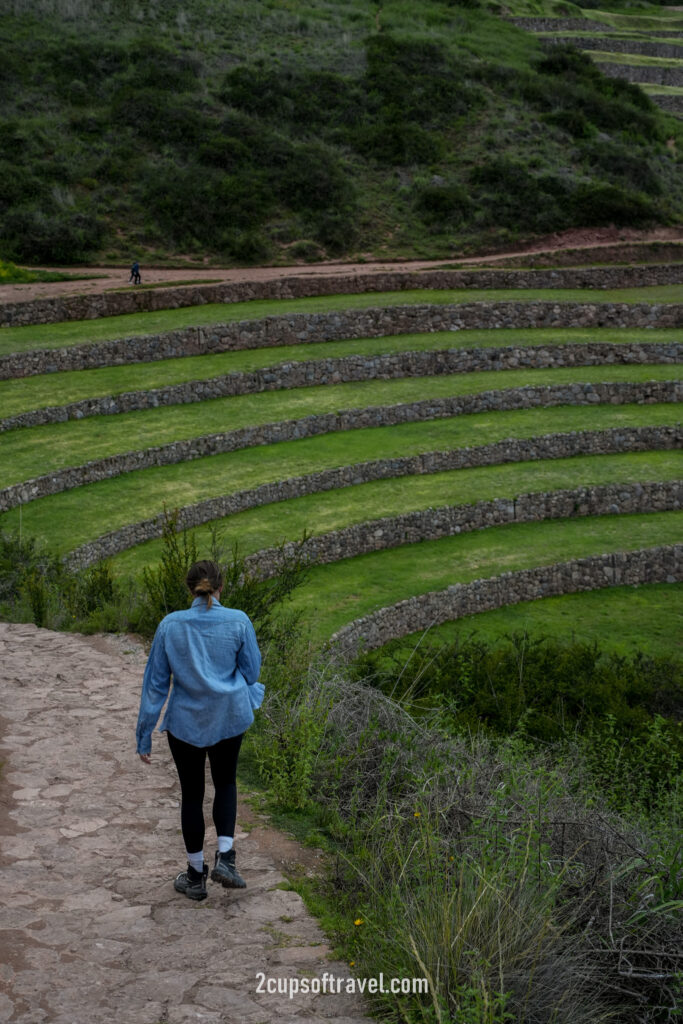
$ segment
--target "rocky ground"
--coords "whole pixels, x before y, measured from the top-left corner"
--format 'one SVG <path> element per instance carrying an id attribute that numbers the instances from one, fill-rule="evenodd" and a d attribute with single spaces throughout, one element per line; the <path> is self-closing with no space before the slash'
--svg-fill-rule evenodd
<path id="1" fill-rule="evenodd" d="M 360 1024 L 368 1019 L 358 994 L 270 994 L 258 991 L 260 971 L 269 979 L 322 979 L 325 972 L 343 980 L 353 975 L 349 965 L 332 960 L 323 935 L 298 895 L 286 888 L 284 871 L 316 871 L 321 855 L 272 830 L 261 816 L 240 799 L 236 839 L 237 863 L 248 884 L 247 890 L 225 890 L 209 881 L 209 899 L 198 904 L 175 892 L 171 881 L 185 863 L 179 824 L 179 787 L 165 739 L 155 734 L 150 767 L 136 756 L 134 732 L 145 651 L 130 638 L 90 638 L 45 630 L 30 625 L 1 623 L 0 628 L 0 690 L 2 694 L 0 812 L 0 1020 L 22 1024 L 178 1024 L 189 1021 L 217 1022 Z M 208 828 L 205 854 L 212 854 L 212 828 Z"/>

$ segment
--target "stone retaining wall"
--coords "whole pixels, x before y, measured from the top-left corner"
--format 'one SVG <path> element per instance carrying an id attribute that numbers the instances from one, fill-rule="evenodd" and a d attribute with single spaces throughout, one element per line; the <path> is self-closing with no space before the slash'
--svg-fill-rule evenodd
<path id="1" fill-rule="evenodd" d="M 470 505 L 446 506 L 421 510 L 362 523 L 309 538 L 303 545 L 289 542 L 281 548 L 264 549 L 245 559 L 247 569 L 262 579 L 274 576 L 286 558 L 299 550 L 306 561 L 317 564 L 326 564 L 382 550 L 451 536 L 500 525 L 557 519 L 614 514 L 631 514 L 678 510 L 683 502 L 683 481 L 668 481 L 631 484 L 618 484 L 522 494 L 514 498 L 501 498 Z"/>
<path id="2" fill-rule="evenodd" d="M 621 78 L 633 83 L 645 83 L 672 86 L 683 86 L 683 68 L 650 66 L 635 64 L 621 64 L 596 61 L 596 65 L 602 73 L 609 77 Z"/>
<path id="3" fill-rule="evenodd" d="M 190 328 L 97 343 L 11 354 L 0 357 L 0 380 L 54 372 L 152 361 L 209 353 L 350 339 L 477 328 L 584 328 L 599 327 L 649 329 L 683 327 L 683 304 L 661 304 L 522 302 L 479 302 L 441 305 L 411 305 L 309 314 L 267 317 L 257 320 Z M 683 268 L 674 267 L 678 275 L 683 274 Z"/>
<path id="4" fill-rule="evenodd" d="M 548 368 L 622 364 L 680 363 L 682 347 L 678 343 L 588 343 L 551 346 L 514 346 L 390 353 L 382 355 L 361 355 L 278 364 L 254 371 L 236 372 L 203 380 L 195 380 L 172 386 L 84 400 L 60 407 L 50 407 L 19 414 L 0 421 L 0 431 L 96 416 L 116 414 L 178 404 L 196 403 L 217 398 L 279 390 L 372 380 L 383 380 L 526 368 Z"/>
<path id="5" fill-rule="evenodd" d="M 578 18 L 534 18 L 512 17 L 507 20 L 521 29 L 532 32 L 580 32 L 584 31 L 601 32 L 614 31 L 610 25 L 593 20 Z"/>
<path id="6" fill-rule="evenodd" d="M 20 482 L 0 490 L 0 512 L 36 499 L 137 470 L 189 461 L 215 454 L 339 431 L 394 425 L 482 412 L 566 405 L 578 405 L 677 402 L 683 398 L 683 383 L 672 381 L 653 381 L 645 383 L 618 382 L 606 383 L 577 383 L 547 386 L 530 386 L 481 392 L 476 394 L 423 400 L 418 402 L 347 410 L 325 414 L 315 414 L 299 419 L 259 425 L 174 442 L 164 445 L 115 455 Z"/>
<path id="7" fill-rule="evenodd" d="M 678 94 L 658 93 L 650 93 L 649 95 L 651 100 L 662 109 L 675 114 L 683 114 L 683 95 Z"/>
<path id="8" fill-rule="evenodd" d="M 683 58 L 683 44 L 648 42 L 640 40 L 610 38 L 566 37 L 556 37 L 543 39 L 544 45 L 571 45 L 580 50 L 586 50 L 641 55 L 663 58 L 670 58 L 679 59 Z"/>
<path id="9" fill-rule="evenodd" d="M 556 270 L 516 270 L 488 269 L 407 271 L 403 270 L 318 276 L 301 274 L 273 280 L 113 292 L 87 296 L 65 296 L 0 306 L 0 327 L 92 319 L 109 316 L 214 303 L 230 303 L 262 299 L 283 299 L 335 294 L 349 294 L 419 289 L 484 288 L 587 288 L 598 289 L 636 287 L 680 282 L 673 269 L 665 264 L 651 267 L 598 267 Z"/>
<path id="10" fill-rule="evenodd" d="M 680 447 L 683 434 L 676 427 L 621 427 L 607 430 L 552 434 L 524 439 L 508 439 L 488 445 L 442 451 L 432 451 L 402 458 L 384 459 L 326 470 L 304 476 L 264 484 L 256 488 L 212 498 L 179 510 L 178 529 L 190 528 L 256 507 L 379 480 L 412 475 L 426 475 L 461 469 L 543 459 L 558 459 L 581 455 L 611 454 L 632 451 L 672 450 Z M 69 560 L 73 565 L 84 567 L 161 536 L 165 516 L 159 515 L 104 535 L 70 553 Z"/>
<path id="11" fill-rule="evenodd" d="M 500 575 L 463 584 L 456 584 L 444 590 L 416 596 L 351 622 L 333 635 L 330 642 L 337 655 L 343 658 L 353 657 L 361 649 L 374 649 L 392 640 L 449 621 L 516 603 L 613 586 L 636 585 L 667 582 L 680 582 L 683 578 L 683 545 L 669 545 L 633 551 L 599 555 Z"/>

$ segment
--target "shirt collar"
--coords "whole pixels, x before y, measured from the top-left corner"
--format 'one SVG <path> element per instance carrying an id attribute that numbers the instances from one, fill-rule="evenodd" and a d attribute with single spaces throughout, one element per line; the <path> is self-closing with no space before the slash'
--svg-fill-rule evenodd
<path id="1" fill-rule="evenodd" d="M 194 608 L 202 604 L 207 605 L 207 599 L 203 597 L 199 596 L 194 598 L 192 602 L 190 607 Z M 216 604 L 220 606 L 220 601 L 216 598 L 212 596 L 212 605 Z"/>

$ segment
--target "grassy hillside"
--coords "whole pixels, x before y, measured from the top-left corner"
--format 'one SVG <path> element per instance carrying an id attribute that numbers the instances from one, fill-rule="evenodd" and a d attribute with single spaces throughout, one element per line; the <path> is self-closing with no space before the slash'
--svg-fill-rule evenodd
<path id="1" fill-rule="evenodd" d="M 657 109 L 640 88 L 600 75 L 586 55 L 562 47 L 545 54 L 539 41 L 473 1 L 426 0 L 418 6 L 403 0 L 310 0 L 143 2 L 78 0 L 2 0 L 0 81 L 5 99 L 0 125 L 0 256 L 26 262 L 77 262 L 89 259 L 209 258 L 222 262 L 282 262 L 348 255 L 440 257 L 573 226 L 672 223 L 683 213 L 683 177 L 680 173 L 681 125 Z"/>

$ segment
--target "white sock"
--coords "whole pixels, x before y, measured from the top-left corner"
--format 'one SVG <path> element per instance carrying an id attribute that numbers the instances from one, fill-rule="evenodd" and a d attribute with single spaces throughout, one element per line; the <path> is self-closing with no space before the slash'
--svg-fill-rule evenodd
<path id="1" fill-rule="evenodd" d="M 232 849 L 233 843 L 233 837 L 221 836 L 217 836 L 218 845 L 218 849 L 219 853 L 223 853 L 227 852 Z"/>
<path id="2" fill-rule="evenodd" d="M 203 850 L 195 853 L 191 853 L 187 852 L 187 860 L 191 867 L 200 874 L 203 870 L 204 863 Z"/>

